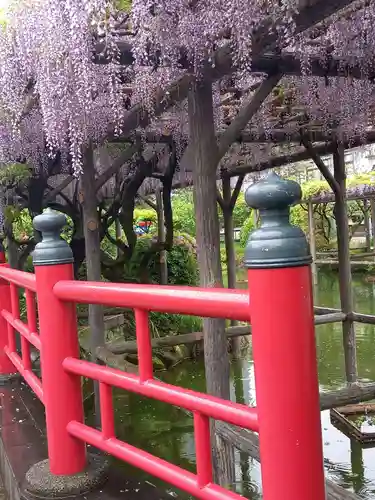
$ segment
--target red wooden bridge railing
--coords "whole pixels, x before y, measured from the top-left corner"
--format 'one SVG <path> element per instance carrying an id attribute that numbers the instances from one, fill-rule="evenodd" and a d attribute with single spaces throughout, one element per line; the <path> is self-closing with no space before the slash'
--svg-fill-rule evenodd
<path id="1" fill-rule="evenodd" d="M 278 198 L 277 215 L 274 202 L 250 191 L 251 204 L 263 210 L 264 224 L 250 239 L 245 258 L 248 269 L 249 291 L 85 282 L 74 281 L 71 248 L 58 236 L 65 222 L 64 216 L 48 211 L 34 220 L 35 227 L 43 236 L 34 253 L 35 274 L 12 270 L 5 264 L 0 265 L 0 371 L 3 375 L 19 372 L 45 406 L 49 467 L 52 476 L 70 476 L 84 472 L 87 462 L 86 443 L 156 476 L 202 500 L 235 500 L 243 497 L 214 483 L 212 474 L 210 418 L 224 421 L 259 433 L 262 471 L 263 496 L 265 500 L 325 500 L 324 477 L 310 271 L 308 250 L 304 236 L 294 230 L 287 220 L 288 207 L 296 198 L 296 188 L 288 183 L 283 199 Z M 154 380 L 148 315 L 151 311 L 236 319 L 251 322 L 258 408 L 252 408 Z M 112 393 L 113 386 L 184 408 L 193 413 L 196 451 L 196 475 L 118 439 L 115 432 Z M 134 309 L 135 315 L 139 365 L 139 376 L 80 359 L 75 303 L 95 303 Z M 99 382 L 102 424 L 100 430 L 84 424 L 81 377 L 87 377 Z M 33 373 L 30 355 L 30 344 L 40 350 L 42 381 Z M 21 322 L 17 286 L 26 290 L 27 323 Z M 281 179 L 272 177 L 264 183 L 263 190 L 272 191 L 277 184 L 279 194 Z M 17 354 L 14 331 L 20 332 L 22 355 Z"/>

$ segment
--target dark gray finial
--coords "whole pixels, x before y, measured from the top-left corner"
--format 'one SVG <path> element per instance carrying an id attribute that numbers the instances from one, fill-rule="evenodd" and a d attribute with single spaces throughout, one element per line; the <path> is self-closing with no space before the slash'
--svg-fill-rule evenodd
<path id="1" fill-rule="evenodd" d="M 33 262 L 34 266 L 45 265 L 53 265 L 69 263 L 73 263 L 73 255 L 70 247 L 66 241 L 60 237 L 63 228 L 66 224 L 66 217 L 61 213 L 47 208 L 43 214 L 36 216 L 33 220 L 34 228 L 42 234 L 42 241 L 37 244 L 33 253 Z"/>
<path id="2" fill-rule="evenodd" d="M 280 178 L 277 174 L 272 172 L 268 177 L 249 187 L 245 194 L 246 203 L 252 208 L 259 209 L 261 221 L 260 227 L 251 233 L 246 248 L 244 261 L 247 268 L 270 268 L 293 267 L 307 265 L 312 261 L 308 243 L 304 233 L 299 227 L 291 225 L 289 219 L 289 211 L 292 204 L 301 200 L 302 194 L 301 189 L 298 183 Z"/>

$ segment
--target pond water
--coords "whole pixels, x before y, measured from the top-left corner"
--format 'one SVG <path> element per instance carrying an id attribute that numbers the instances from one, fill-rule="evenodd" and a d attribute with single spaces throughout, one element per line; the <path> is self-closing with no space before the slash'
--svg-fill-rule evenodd
<path id="1" fill-rule="evenodd" d="M 132 444 L 192 471 L 195 471 L 195 456 L 192 418 L 177 408 L 154 401 L 141 398 L 119 390 L 115 395 L 116 428 L 119 437 Z M 329 412 L 322 412 L 322 423 L 325 463 L 327 475 L 341 485 L 354 491 L 362 498 L 368 500 L 375 500 L 375 447 L 365 449 L 347 437 L 331 425 Z M 317 326 L 317 338 L 319 379 L 321 391 L 340 387 L 344 385 L 344 363 L 342 345 L 342 333 L 340 324 L 331 324 Z M 254 402 L 254 368 L 250 349 L 245 357 L 231 364 L 231 381 L 232 399 L 249 404 Z M 236 452 L 236 491 L 253 500 L 258 500 L 261 496 L 260 465 L 245 455 Z M 375 380 L 375 326 L 356 324 L 359 377 L 365 380 Z M 205 392 L 204 367 L 202 361 L 185 363 L 161 375 L 164 381 L 177 385 Z M 375 284 L 367 283 L 359 277 L 354 277 L 354 289 L 355 311 L 365 313 L 375 313 Z M 336 275 L 319 275 L 319 284 L 315 292 L 316 296 L 315 303 L 322 306 L 339 307 L 339 295 Z M 124 464 L 120 464 L 128 471 L 155 484 L 160 484 L 157 480 L 129 467 Z M 187 499 L 191 497 L 178 492 L 179 497 Z M 171 495 L 178 495 L 175 491 L 169 489 Z"/>

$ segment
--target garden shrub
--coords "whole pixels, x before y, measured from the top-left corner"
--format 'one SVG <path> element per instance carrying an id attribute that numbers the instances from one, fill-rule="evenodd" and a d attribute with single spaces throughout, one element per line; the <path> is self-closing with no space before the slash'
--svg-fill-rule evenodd
<path id="1" fill-rule="evenodd" d="M 184 285 L 195 286 L 198 282 L 198 268 L 196 254 L 195 242 L 190 235 L 182 234 L 178 234 L 174 237 L 173 248 L 167 253 L 168 273 L 168 278 L 169 284 L 176 285 Z M 159 264 L 160 260 L 160 252 L 153 253 L 147 265 L 147 269 L 142 269 L 142 264 L 150 248 L 153 239 L 149 235 L 145 235 L 138 238 L 137 244 L 127 270 L 130 277 L 141 279 L 142 272 L 147 271 L 149 282 L 158 283 L 160 274 Z"/>
<path id="2" fill-rule="evenodd" d="M 249 217 L 246 219 L 242 227 L 240 235 L 240 243 L 241 247 L 245 248 L 250 234 L 254 229 L 255 228 L 254 223 L 254 218 L 253 213 L 250 213 Z"/>

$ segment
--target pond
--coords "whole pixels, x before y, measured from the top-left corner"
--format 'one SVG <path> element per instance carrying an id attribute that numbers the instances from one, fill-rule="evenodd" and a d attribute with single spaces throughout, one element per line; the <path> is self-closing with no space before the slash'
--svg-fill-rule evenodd
<path id="1" fill-rule="evenodd" d="M 156 455 L 195 472 L 195 458 L 193 428 L 191 416 L 174 407 L 150 400 L 144 399 L 119 390 L 115 395 L 116 428 L 119 437 L 124 440 Z M 329 412 L 322 412 L 322 423 L 325 463 L 327 475 L 341 485 L 354 491 L 362 498 L 368 500 L 375 500 L 375 448 L 364 448 L 352 441 L 331 425 Z M 342 387 L 344 383 L 344 363 L 342 345 L 342 333 L 340 324 L 330 324 L 317 326 L 317 338 L 319 379 L 321 391 Z M 231 364 L 231 383 L 232 399 L 249 404 L 254 402 L 254 369 L 250 348 L 245 357 Z M 253 500 L 258 500 L 261 496 L 261 479 L 259 463 L 236 451 L 236 491 Z M 375 326 L 356 324 L 357 340 L 358 366 L 360 378 L 364 380 L 375 380 Z M 205 391 L 204 370 L 203 361 L 187 362 L 160 376 L 167 382 L 200 391 Z M 317 305 L 332 307 L 339 307 L 339 295 L 336 275 L 321 274 L 319 278 L 319 284 L 315 292 Z M 354 277 L 354 289 L 355 311 L 365 313 L 375 313 L 375 285 L 366 282 L 359 277 Z M 154 484 L 161 484 L 155 479 L 121 464 L 123 468 Z M 178 492 L 179 497 L 187 499 L 191 497 Z M 169 489 L 172 496 L 178 495 L 175 491 Z"/>

